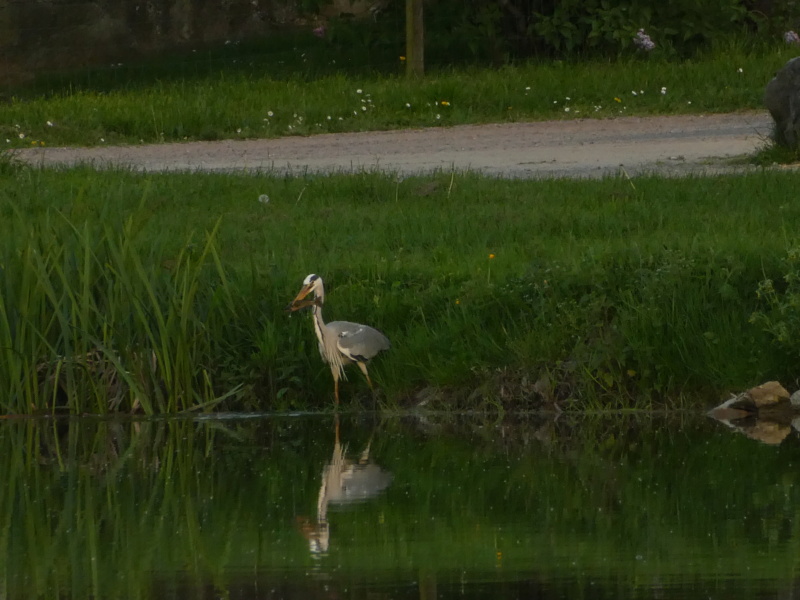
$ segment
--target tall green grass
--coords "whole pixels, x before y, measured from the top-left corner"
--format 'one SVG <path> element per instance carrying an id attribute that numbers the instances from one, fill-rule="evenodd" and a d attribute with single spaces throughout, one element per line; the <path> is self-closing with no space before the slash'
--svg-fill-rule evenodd
<path id="1" fill-rule="evenodd" d="M 268 54 L 254 67 L 240 67 L 248 62 L 231 57 L 226 65 L 200 75 L 148 78 L 136 75 L 141 70 L 132 66 L 130 76 L 117 75 L 112 83 L 99 86 L 56 83 L 46 94 L 12 93 L 9 102 L 0 104 L 0 145 L 10 148 L 46 145 L 88 145 L 172 141 L 259 138 L 292 135 L 529 120 L 731 111 L 762 108 L 763 88 L 772 76 L 795 53 L 790 46 L 764 43 L 752 44 L 729 42 L 688 61 L 624 57 L 587 60 L 583 62 L 543 61 L 509 65 L 498 69 L 451 67 L 434 70 L 422 80 L 408 80 L 398 72 L 345 72 L 333 65 L 318 70 L 303 63 L 304 48 L 296 49 L 294 76 L 286 77 L 285 67 L 273 67 Z"/>
<path id="2" fill-rule="evenodd" d="M 554 398 L 567 408 L 675 405 L 744 388 L 770 378 L 795 387 L 794 354 L 775 343 L 773 323 L 751 317 L 770 308 L 757 295 L 762 279 L 773 279 L 780 292 L 787 249 L 797 246 L 796 226 L 800 213 L 792 195 L 797 175 L 767 171 L 743 176 L 673 180 L 654 177 L 597 181 L 500 181 L 467 174 L 445 175 L 431 194 L 427 179 L 399 180 L 380 174 L 291 178 L 258 175 L 150 174 L 19 168 L 0 181 L 0 340 L 3 410 L 18 413 L 65 408 L 77 413 L 117 410 L 176 411 L 202 407 L 279 410 L 330 406 L 332 382 L 319 357 L 308 315 L 287 316 L 283 310 L 309 272 L 324 276 L 327 286 L 326 318 L 360 321 L 384 330 L 394 345 L 370 370 L 381 391 L 377 402 L 404 406 L 427 398 L 430 406 L 536 408 Z M 342 389 L 345 401 L 376 405 L 356 371 Z"/>
<path id="3" fill-rule="evenodd" d="M 8 384 L 0 402 L 4 412 L 58 411 L 106 413 L 111 410 L 141 410 L 147 413 L 181 411 L 215 401 L 210 373 L 219 367 L 212 362 L 213 349 L 224 341 L 209 335 L 209 330 L 221 331 L 238 317 L 231 291 L 215 244 L 216 228 L 211 229 L 197 246 L 188 243 L 171 255 L 152 242 L 143 243 L 136 233 L 142 226 L 138 213 L 114 219 L 102 207 L 96 221 L 73 222 L 56 209 L 47 211 L 33 223 L 16 207 L 9 208 L 12 227 L 6 230 L 0 252 L 2 269 L 0 303 L 0 377 Z"/>

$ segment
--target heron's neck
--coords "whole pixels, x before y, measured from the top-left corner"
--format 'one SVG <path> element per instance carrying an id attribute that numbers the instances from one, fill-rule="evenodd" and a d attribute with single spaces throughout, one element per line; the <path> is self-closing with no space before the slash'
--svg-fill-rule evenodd
<path id="1" fill-rule="evenodd" d="M 320 352 L 324 361 L 328 363 L 334 371 L 339 374 L 334 376 L 346 379 L 343 366 L 342 355 L 338 350 L 335 333 L 330 331 L 324 321 L 322 315 L 322 307 L 324 296 L 320 294 L 315 297 L 313 307 L 312 306 L 315 332 L 318 339 Z"/>
<path id="2" fill-rule="evenodd" d="M 325 325 L 322 314 L 322 310 L 323 296 L 315 296 L 315 301 L 312 307 L 312 315 L 313 315 L 315 331 L 320 344 L 324 344 L 323 332 Z"/>

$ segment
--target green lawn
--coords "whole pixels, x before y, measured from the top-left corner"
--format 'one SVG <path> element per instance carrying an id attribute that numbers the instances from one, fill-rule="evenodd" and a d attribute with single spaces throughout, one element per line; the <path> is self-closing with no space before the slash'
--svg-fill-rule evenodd
<path id="1" fill-rule="evenodd" d="M 8 102 L 0 104 L 0 143 L 9 148 L 37 145 L 92 145 L 190 140 L 238 139 L 478 123 L 574 118 L 605 118 L 618 116 L 730 111 L 761 108 L 764 85 L 795 52 L 792 46 L 748 40 L 722 43 L 690 60 L 661 59 L 637 54 L 572 62 L 551 60 L 522 62 L 499 68 L 471 67 L 434 67 L 423 80 L 409 80 L 402 75 L 400 62 L 394 69 L 344 69 L 326 54 L 321 40 L 289 51 L 255 46 L 208 58 L 202 71 L 193 70 L 194 63 L 136 64 L 110 69 L 63 75 L 28 88 L 9 91 Z M 314 65 L 306 59 L 316 55 Z"/>

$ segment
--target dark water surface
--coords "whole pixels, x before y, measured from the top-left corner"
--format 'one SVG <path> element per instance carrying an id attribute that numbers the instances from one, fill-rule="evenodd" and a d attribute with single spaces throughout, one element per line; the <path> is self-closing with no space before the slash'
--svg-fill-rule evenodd
<path id="1" fill-rule="evenodd" d="M 637 598 L 800 598 L 800 532 L 799 439 L 793 431 L 779 444 L 764 444 L 700 415 L 626 415 L 488 418 L 435 415 L 393 417 L 341 415 L 338 424 L 332 415 L 148 421 L 10 420 L 0 423 L 0 544 L 0 594 L 4 598 L 228 598 L 232 599 Z"/>

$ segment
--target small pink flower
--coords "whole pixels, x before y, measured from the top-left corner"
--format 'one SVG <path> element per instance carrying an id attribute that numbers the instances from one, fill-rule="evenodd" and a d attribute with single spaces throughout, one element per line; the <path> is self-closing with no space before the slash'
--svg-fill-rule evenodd
<path id="1" fill-rule="evenodd" d="M 788 44 L 800 44 L 800 36 L 795 32 L 790 30 L 790 31 L 785 32 L 783 36 L 784 40 Z"/>
<path id="2" fill-rule="evenodd" d="M 322 38 L 324 37 L 326 32 L 326 27 L 323 25 L 321 25 L 312 30 L 313 35 L 317 37 Z"/>
<path id="3" fill-rule="evenodd" d="M 656 45 L 645 31 L 644 29 L 639 29 L 636 35 L 633 39 L 633 44 L 641 49 L 649 52 L 654 49 Z"/>

